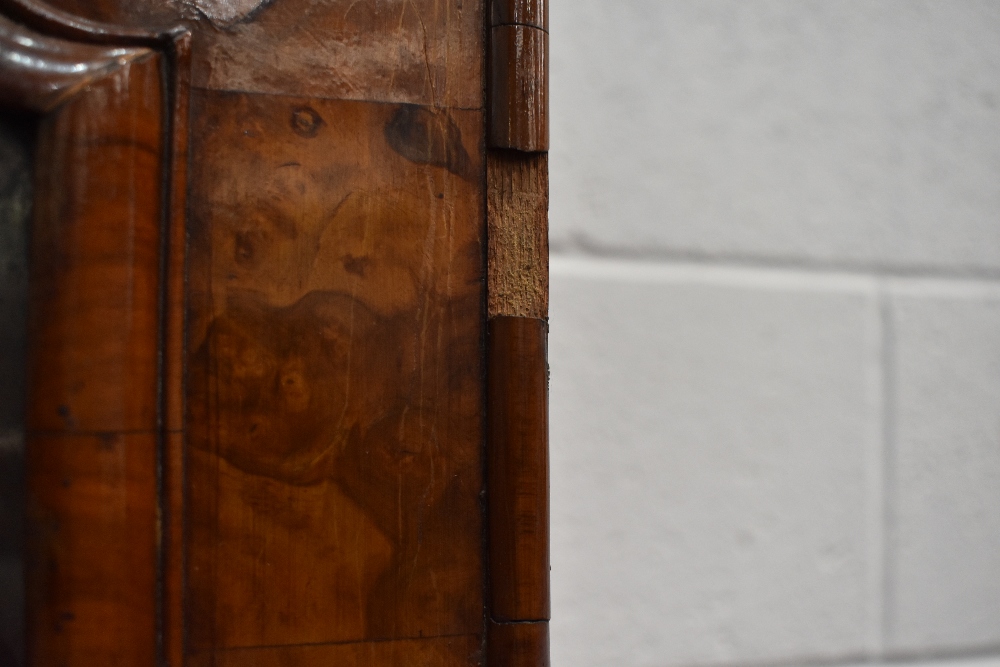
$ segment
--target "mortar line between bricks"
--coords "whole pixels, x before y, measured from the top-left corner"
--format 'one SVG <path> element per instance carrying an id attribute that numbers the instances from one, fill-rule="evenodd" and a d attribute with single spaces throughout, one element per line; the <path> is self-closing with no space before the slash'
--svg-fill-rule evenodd
<path id="1" fill-rule="evenodd" d="M 939 277 L 915 276 L 908 277 L 859 271 L 837 271 L 813 267 L 809 270 L 776 266 L 680 261 L 656 261 L 560 254 L 552 253 L 550 261 L 551 274 L 555 277 L 568 276 L 647 281 L 685 282 L 696 283 L 700 282 L 742 287 L 764 287 L 794 289 L 806 288 L 871 293 L 882 283 L 886 291 L 901 295 L 912 294 L 928 297 L 962 298 L 967 297 L 1000 299 L 1000 280 L 987 280 L 966 276 Z"/>
<path id="2" fill-rule="evenodd" d="M 936 663 L 945 663 L 941 667 L 1000 667 L 1000 644 L 992 644 L 958 649 L 926 649 L 922 651 L 889 651 L 883 660 L 883 664 L 895 667 L 905 667 L 909 665 L 921 665 L 927 667 L 932 667 Z"/>
<path id="3" fill-rule="evenodd" d="M 874 387 L 873 396 L 876 406 L 871 445 L 866 448 L 865 462 L 868 497 L 866 504 L 867 538 L 866 569 L 867 622 L 866 651 L 870 660 L 881 659 L 885 650 L 885 613 L 886 605 L 885 588 L 888 575 L 886 549 L 886 509 L 888 501 L 886 482 L 886 425 L 891 417 L 888 413 L 891 409 L 887 365 L 891 352 L 885 315 L 886 293 L 884 282 L 880 281 L 876 288 L 872 314 L 874 333 L 871 340 L 872 352 L 871 381 Z"/>
<path id="4" fill-rule="evenodd" d="M 800 271 L 804 273 L 817 273 L 840 274 L 851 276 L 872 276 L 888 278 L 931 279 L 945 281 L 971 281 L 1000 285 L 1000 268 L 978 267 L 945 267 L 927 264 L 905 263 L 894 264 L 886 263 L 799 257 L 759 255 L 736 253 L 716 253 L 682 250 L 664 250 L 605 248 L 582 242 L 562 243 L 553 240 L 549 245 L 552 258 L 583 259 L 620 262 L 684 264 L 752 269 Z"/>
<path id="5" fill-rule="evenodd" d="M 802 655 L 785 659 L 756 661 L 683 663 L 669 667 L 912 667 L 1000 667 L 1000 645 L 974 648 L 937 651 L 909 654 L 889 654 L 879 658 L 848 653 L 835 656 L 818 656 Z"/>
<path id="6" fill-rule="evenodd" d="M 897 459 L 897 429 L 896 414 L 898 406 L 896 375 L 896 338 L 893 317 L 891 295 L 883 284 L 878 293 L 882 336 L 882 385 L 883 389 L 882 454 L 882 488 L 883 498 L 882 513 L 883 521 L 882 570 L 881 635 L 882 655 L 886 655 L 893 629 L 893 610 L 895 602 L 894 586 L 890 576 L 893 560 L 897 552 L 895 515 L 893 502 L 896 496 L 895 474 Z"/>

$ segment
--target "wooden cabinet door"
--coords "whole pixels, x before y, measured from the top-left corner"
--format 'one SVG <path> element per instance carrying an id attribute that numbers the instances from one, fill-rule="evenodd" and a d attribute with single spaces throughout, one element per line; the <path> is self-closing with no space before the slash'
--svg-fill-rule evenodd
<path id="1" fill-rule="evenodd" d="M 26 433 L 28 665 L 439 666 L 547 664 L 548 570 L 545 335 L 547 294 L 545 68 L 547 29 L 545 2 L 464 0 L 50 0 L 1 0 L 0 100 L 39 115 L 31 253 Z"/>

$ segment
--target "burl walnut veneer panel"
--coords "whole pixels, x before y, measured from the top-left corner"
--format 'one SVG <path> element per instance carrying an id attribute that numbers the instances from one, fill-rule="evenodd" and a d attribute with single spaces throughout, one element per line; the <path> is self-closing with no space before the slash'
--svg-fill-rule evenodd
<path id="1" fill-rule="evenodd" d="M 484 177 L 481 112 L 201 90 L 194 95 L 193 146 L 201 158 L 193 162 L 190 203 L 188 629 L 191 650 L 331 644 L 483 634 L 483 573 L 481 495 L 483 484 Z M 328 664 L 288 658 L 287 664 Z"/>

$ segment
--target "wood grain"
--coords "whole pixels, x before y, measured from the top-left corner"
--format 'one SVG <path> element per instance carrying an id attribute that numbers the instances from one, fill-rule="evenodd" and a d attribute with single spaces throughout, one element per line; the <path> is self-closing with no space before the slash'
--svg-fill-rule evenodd
<path id="1" fill-rule="evenodd" d="M 548 32 L 549 6 L 548 0 L 491 0 L 491 26 L 519 24 L 536 27 Z"/>
<path id="2" fill-rule="evenodd" d="M 162 137 L 163 104 L 159 56 L 149 55 L 129 62 L 42 120 L 37 155 L 36 197 L 32 233 L 29 320 L 27 486 L 29 536 L 27 562 L 29 665 L 152 664 L 156 647 L 158 366 Z"/>
<path id="3" fill-rule="evenodd" d="M 483 664 L 482 635 L 463 636 L 390 641 L 280 647 L 241 648 L 211 653 L 196 653 L 188 661 L 188 667 L 309 667 L 320 666 L 353 667 L 464 667 Z M 499 667 L 505 667 L 505 663 L 492 663 Z"/>
<path id="4" fill-rule="evenodd" d="M 185 2 L 166 2 L 159 0 L 0 0 L 0 10 L 9 17 L 50 35 L 78 41 L 102 44 L 155 46 L 160 40 L 160 35 L 177 25 L 179 19 L 192 14 L 184 10 Z"/>
<path id="5" fill-rule="evenodd" d="M 37 192 L 32 235 L 31 312 L 28 329 L 32 347 L 29 371 L 27 429 L 38 432 L 96 432 L 145 431 L 157 426 L 157 362 L 162 142 L 162 100 L 158 57 L 150 55 L 93 85 L 89 94 L 77 97 L 42 121 L 38 163 Z"/>
<path id="6" fill-rule="evenodd" d="M 170 108 L 166 128 L 169 140 L 166 169 L 164 175 L 166 191 L 165 211 L 166 243 L 163 249 L 164 286 L 163 301 L 164 316 L 163 329 L 163 372 L 164 428 L 172 433 L 182 430 L 184 423 L 184 390 L 186 328 L 186 289 L 187 203 L 189 151 L 191 42 L 190 33 L 177 33 L 168 45 L 167 54 L 171 62 L 166 83 Z"/>
<path id="7" fill-rule="evenodd" d="M 182 18 L 191 27 L 194 37 L 193 85 L 211 89 L 413 104 L 442 108 L 482 109 L 484 105 L 482 80 L 485 57 L 484 32 L 484 0 L 394 0 L 360 3 L 353 0 L 195 0 L 46 0 L 0 0 L 0 7 L 14 17 L 45 15 L 48 4 L 63 15 L 57 21 L 44 21 L 49 28 L 65 27 L 73 17 L 120 26 L 116 44 L 126 35 L 139 39 L 166 32 Z M 103 29 L 86 28 L 96 40 Z"/>
<path id="8" fill-rule="evenodd" d="M 28 435 L 26 463 L 28 498 L 27 620 L 28 665 L 90 666 L 100 664 L 153 665 L 156 657 L 156 434 L 107 434 L 97 435 Z"/>
<path id="9" fill-rule="evenodd" d="M 548 315 L 548 154 L 529 154 L 513 151 L 489 150 L 487 154 L 488 250 L 488 317 L 500 315 L 546 319 Z"/>
<path id="10" fill-rule="evenodd" d="M 548 488 L 546 322 L 540 319 L 517 317 L 494 317 L 489 322 L 488 380 L 489 426 L 488 453 L 488 492 L 490 615 L 494 621 L 536 621 L 549 619 Z"/>
<path id="11" fill-rule="evenodd" d="M 171 62 L 167 87 L 171 109 L 167 133 L 171 141 L 165 182 L 167 186 L 166 235 L 163 260 L 162 385 L 161 496 L 160 501 L 161 537 L 161 580 L 160 655 L 165 666 L 180 667 L 184 664 L 185 620 L 184 584 L 186 559 L 185 510 L 186 462 L 185 413 L 186 390 L 187 228 L 187 201 L 189 153 L 190 67 L 191 35 L 181 32 L 168 44 L 168 52 Z"/>
<path id="12" fill-rule="evenodd" d="M 547 619 L 547 575 L 538 568 L 547 538 L 544 445 L 544 386 L 537 402 L 538 378 L 544 376 L 544 337 L 537 320 L 498 326 L 502 362 L 489 373 L 511 396 L 492 393 L 498 469 L 491 472 L 491 532 L 495 560 L 491 610 L 485 610 L 484 514 L 486 314 L 544 317 L 547 311 L 546 156 L 486 151 L 488 113 L 495 145 L 530 153 L 547 149 L 547 2 L 499 1 L 489 19 L 481 0 L 397 0 L 364 4 L 349 0 L 191 1 L 52 0 L 55 14 L 34 0 L 0 0 L 0 5 L 57 34 L 99 43 L 144 45 L 164 55 L 136 54 L 114 94 L 85 96 L 107 106 L 53 132 L 50 149 L 81 157 L 75 166 L 59 161 L 43 175 L 47 191 L 73 176 L 81 184 L 45 201 L 46 220 L 72 223 L 42 229 L 35 244 L 52 252 L 38 282 L 39 342 L 30 420 L 36 449 L 36 554 L 74 554 L 73 574 L 36 574 L 35 632 L 63 618 L 47 656 L 66 657 L 91 641 L 90 664 L 152 664 L 153 657 L 172 665 L 478 665 L 485 661 L 484 610 L 499 618 Z M 112 562 L 129 571 L 113 581 L 101 606 L 117 624 L 106 641 L 93 631 L 93 613 L 67 619 L 57 607 L 99 599 L 80 583 L 93 555 L 87 530 L 140 541 L 129 564 L 111 536 Z M 493 664 L 521 664 L 545 655 L 536 623 L 491 631 Z M 494 22 L 492 96 L 503 103 L 484 110 L 485 24 Z M 70 504 L 51 476 L 62 469 L 95 492 Z M 134 619 L 118 619 L 126 599 L 149 581 L 163 608 L 136 597 Z M 80 460 L 67 454 L 69 438 L 107 448 L 108 453 Z M 123 89 L 128 103 L 151 102 L 128 116 L 107 111 Z M 190 45 L 166 27 L 182 16 L 193 20 Z M 185 80 L 195 84 L 190 149 L 187 141 Z M 156 227 L 106 225 L 128 216 L 159 220 Z M 82 240 L 75 220 L 106 221 Z M 76 96 L 30 102 L 45 109 Z M 149 192 L 144 175 L 165 167 Z M 126 647 L 123 637 L 133 630 L 144 633 Z M 75 627 L 92 629 L 87 640 L 73 634 Z M 94 142 L 74 148 L 77 134 Z"/>
<path id="13" fill-rule="evenodd" d="M 507 667 L 550 667 L 549 632 L 548 621 L 525 623 L 502 623 L 490 622 L 488 632 L 487 664 L 492 666 Z"/>
<path id="14" fill-rule="evenodd" d="M 5 55 L 0 72 L 0 102 L 5 108 L 41 112 L 51 110 L 91 83 L 97 81 L 120 68 L 123 62 L 129 62 L 148 56 L 148 49 L 108 47 L 74 43 L 41 35 L 0 15 L 0 52 Z"/>
<path id="15" fill-rule="evenodd" d="M 158 624 L 160 628 L 158 654 L 162 664 L 174 667 L 180 667 L 185 664 L 185 600 L 184 596 L 185 574 L 185 526 L 184 522 L 185 500 L 185 470 L 186 466 L 185 437 L 184 432 L 170 432 L 163 434 L 161 441 L 162 453 L 160 457 L 162 494 L 160 498 L 159 515 L 161 524 L 159 537 L 160 551 L 158 555 L 162 564 L 159 584 L 160 592 L 160 603 Z"/>
<path id="16" fill-rule="evenodd" d="M 200 26 L 195 35 L 195 86 L 216 89 L 342 99 L 418 104 L 438 108 L 483 109 L 484 13 L 482 0 L 391 0 L 380 2 L 356 2 L 352 0 L 281 0 L 263 5 L 247 20 L 240 21 L 223 30 Z"/>
<path id="17" fill-rule="evenodd" d="M 81 44 L 99 44 L 117 47 L 140 46 L 159 50 L 172 40 L 177 32 L 184 32 L 184 28 L 178 26 L 176 8 L 167 3 L 145 0 L 139 2 L 110 0 L 82 0 L 79 4 L 73 0 L 0 0 L 0 10 L 7 18 L 48 36 L 69 40 Z M 131 21 L 119 20 L 124 16 L 131 16 Z M 66 12 L 66 6 L 73 8 Z"/>
<path id="18" fill-rule="evenodd" d="M 548 150 L 549 140 L 548 95 L 548 33 L 538 28 L 522 25 L 502 25 L 491 28 L 490 87 L 490 147 L 512 149 L 527 152 L 543 152 Z"/>
<path id="19" fill-rule="evenodd" d="M 484 287 L 482 116 L 480 112 L 275 96 L 199 91 L 195 96 L 191 212 L 189 343 L 189 621 L 191 649 L 197 650 L 482 634 L 483 613 L 480 492 L 482 488 Z"/>

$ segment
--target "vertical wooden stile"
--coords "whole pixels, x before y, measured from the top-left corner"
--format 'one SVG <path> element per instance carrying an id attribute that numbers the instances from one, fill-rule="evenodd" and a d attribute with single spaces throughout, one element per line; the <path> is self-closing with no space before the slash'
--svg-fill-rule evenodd
<path id="1" fill-rule="evenodd" d="M 177 591 L 183 541 L 168 535 L 182 523 L 171 520 L 170 504 L 179 507 L 182 485 L 175 484 L 172 464 L 183 450 L 182 413 L 186 127 L 187 79 L 182 73 L 190 36 L 186 29 L 154 30 L 123 28 L 95 23 L 28 0 L 3 0 L 0 9 L 24 24 L 0 21 L 4 50 L 16 53 L 0 72 L 0 103 L 40 114 L 30 283 L 26 466 L 27 518 L 27 659 L 29 665 L 151 664 L 164 662 L 163 634 L 179 620 L 165 621 L 172 591 Z"/>
<path id="2" fill-rule="evenodd" d="M 549 574 L 547 396 L 548 239 L 547 234 L 548 192 L 548 6 L 546 0 L 493 0 L 490 15 L 490 147 L 487 152 L 488 252 L 488 507 L 489 577 L 488 664 L 498 667 L 548 667 Z"/>
<path id="3" fill-rule="evenodd" d="M 98 92 L 74 97 L 41 122 L 38 189 L 48 197 L 35 201 L 31 251 L 26 463 L 28 503 L 28 641 L 29 665 L 145 664 L 156 656 L 158 528 L 156 483 L 159 409 L 158 346 L 160 321 L 161 167 L 164 152 L 159 54 L 146 53 L 93 85 Z"/>

